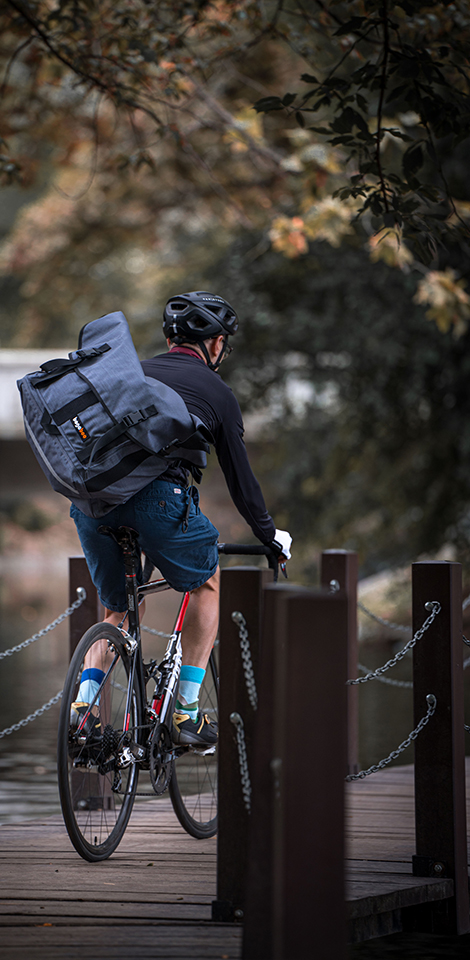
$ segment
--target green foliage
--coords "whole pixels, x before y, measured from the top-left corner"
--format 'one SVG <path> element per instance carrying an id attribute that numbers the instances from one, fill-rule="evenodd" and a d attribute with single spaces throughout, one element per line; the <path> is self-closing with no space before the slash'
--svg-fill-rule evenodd
<path id="1" fill-rule="evenodd" d="M 260 98 L 254 105 L 256 111 L 265 112 L 290 106 L 299 125 L 321 135 L 330 145 L 342 147 L 350 171 L 349 184 L 336 192 L 343 200 L 349 197 L 360 200 L 358 217 L 370 210 L 374 216 L 376 229 L 396 226 L 409 242 L 417 258 L 427 264 L 436 259 L 436 246 L 470 238 L 468 224 L 457 215 L 451 222 L 449 215 L 457 212 L 445 172 L 445 155 L 468 138 L 470 111 L 468 56 L 470 33 L 470 12 L 467 3 L 433 4 L 419 2 L 393 3 L 386 0 L 320 4 L 325 14 L 315 21 L 314 29 L 322 36 L 323 74 L 303 73 L 300 79 L 310 87 L 296 96 Z M 403 154 L 400 170 L 383 155 L 386 137 L 393 137 L 409 145 Z M 407 116 L 408 131 L 400 121 L 400 115 Z"/>

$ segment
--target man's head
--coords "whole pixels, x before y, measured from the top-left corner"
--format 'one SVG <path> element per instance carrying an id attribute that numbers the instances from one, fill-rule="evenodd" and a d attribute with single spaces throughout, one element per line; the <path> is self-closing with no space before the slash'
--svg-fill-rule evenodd
<path id="1" fill-rule="evenodd" d="M 165 307 L 163 317 L 163 327 L 165 335 L 172 343 L 197 345 L 202 352 L 208 366 L 215 370 L 221 363 L 228 346 L 228 337 L 236 333 L 238 326 L 238 318 L 230 304 L 223 298 L 205 291 L 193 291 L 170 298 Z"/>

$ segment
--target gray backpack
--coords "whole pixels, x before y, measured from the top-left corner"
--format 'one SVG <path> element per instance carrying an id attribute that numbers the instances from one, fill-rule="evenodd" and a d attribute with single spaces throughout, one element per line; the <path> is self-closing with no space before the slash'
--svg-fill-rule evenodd
<path id="1" fill-rule="evenodd" d="M 80 332 L 78 349 L 69 354 L 69 358 L 51 360 L 41 365 L 41 369 L 22 378 L 18 383 L 23 408 L 26 436 L 42 468 L 53 488 L 68 498 L 89 517 L 100 518 L 164 472 L 175 459 L 191 467 L 197 476 L 205 466 L 211 433 L 200 420 L 189 412 L 182 398 L 172 389 L 153 378 L 145 376 L 133 344 L 126 319 L 120 311 L 87 323 Z"/>

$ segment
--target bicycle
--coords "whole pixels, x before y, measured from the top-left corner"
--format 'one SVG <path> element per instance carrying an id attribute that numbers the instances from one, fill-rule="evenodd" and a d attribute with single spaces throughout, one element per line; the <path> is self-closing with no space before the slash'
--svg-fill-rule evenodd
<path id="1" fill-rule="evenodd" d="M 136 796 L 158 797 L 168 789 L 176 816 L 185 830 L 198 840 L 212 837 L 217 829 L 217 744 L 204 748 L 173 745 L 171 735 L 173 714 L 182 659 L 181 634 L 190 594 L 185 593 L 162 660 L 143 661 L 138 606 L 146 596 L 171 588 L 164 578 L 137 586 L 137 576 L 141 569 L 141 556 L 136 532 L 125 526 L 114 530 L 103 526 L 103 531 L 114 538 L 123 551 L 126 584 L 128 629 L 101 622 L 89 628 L 78 643 L 69 666 L 63 691 L 58 730 L 58 784 L 63 816 L 70 839 L 78 853 L 89 862 L 103 861 L 113 853 L 124 836 Z M 85 658 L 95 666 L 99 662 L 104 675 L 96 695 L 75 727 L 71 725 L 71 706 L 76 700 Z M 211 653 L 200 695 L 200 711 L 218 720 L 218 673 L 214 647 Z M 278 560 L 270 548 L 259 545 L 218 544 L 219 553 L 239 555 L 265 555 L 277 580 Z M 148 771 L 152 793 L 137 793 L 140 771 Z M 144 580 L 149 578 L 151 569 L 144 568 Z M 146 691 L 150 683 L 154 688 L 149 697 Z"/>

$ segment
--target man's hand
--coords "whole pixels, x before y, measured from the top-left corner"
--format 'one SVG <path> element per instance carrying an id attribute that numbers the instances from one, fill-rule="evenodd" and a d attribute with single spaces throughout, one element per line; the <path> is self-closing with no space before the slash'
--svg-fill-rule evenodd
<path id="1" fill-rule="evenodd" d="M 274 551 L 279 551 L 279 563 L 284 559 L 288 561 L 291 557 L 290 547 L 292 543 L 292 538 L 288 532 L 286 531 L 276 529 L 275 533 L 275 537 L 270 546 L 271 546 Z"/>

